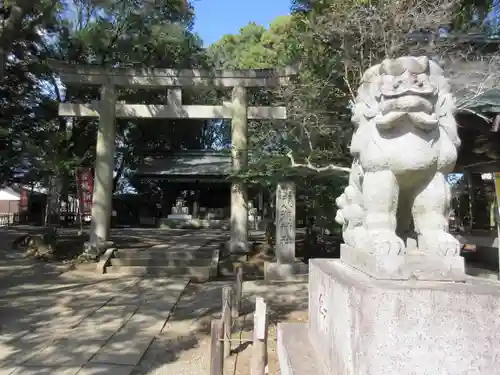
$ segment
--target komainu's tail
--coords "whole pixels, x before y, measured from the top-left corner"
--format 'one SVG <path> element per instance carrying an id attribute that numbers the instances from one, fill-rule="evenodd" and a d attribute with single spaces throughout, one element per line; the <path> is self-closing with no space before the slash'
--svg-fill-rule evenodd
<path id="1" fill-rule="evenodd" d="M 356 158 L 353 162 L 349 178 L 349 183 L 342 194 L 336 199 L 336 203 L 338 210 L 335 218 L 336 222 L 343 226 L 342 232 L 345 243 L 353 247 L 356 247 L 355 242 L 356 232 L 363 229 L 364 211 L 362 199 L 362 185 L 364 172 L 359 162 Z"/>

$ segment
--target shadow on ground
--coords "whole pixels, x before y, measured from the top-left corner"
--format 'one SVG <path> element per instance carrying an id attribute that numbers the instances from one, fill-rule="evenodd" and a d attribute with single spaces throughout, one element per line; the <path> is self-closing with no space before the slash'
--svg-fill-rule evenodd
<path id="1" fill-rule="evenodd" d="M 228 282 L 220 281 L 203 284 L 189 284 L 186 280 L 161 278 L 157 279 L 90 275 L 76 271 L 63 273 L 57 266 L 24 258 L 20 252 L 3 248 L 0 252 L 0 367 L 5 374 L 80 374 L 151 374 L 167 368 L 170 373 L 181 373 L 183 367 L 188 366 L 184 354 L 195 352 L 200 353 L 197 360 L 208 361 L 210 357 L 201 343 L 210 335 L 210 321 L 220 314 L 222 289 Z M 284 321 L 289 313 L 307 305 L 307 289 L 305 285 L 292 287 L 288 286 L 271 288 L 258 281 L 245 283 L 243 314 L 253 311 L 255 295 L 260 295 L 270 301 L 271 321 Z M 142 229 L 132 233 L 131 237 L 145 241 L 141 236 L 143 232 L 148 241 L 164 242 L 174 238 L 181 239 L 205 234 L 200 231 L 172 231 L 157 233 Z M 9 243 L 18 236 L 29 231 L 22 228 L 0 230 L 1 243 Z M 61 233 L 70 236 L 72 232 L 62 229 Z M 252 323 L 235 323 L 240 326 Z"/>
<path id="2" fill-rule="evenodd" d="M 29 251 L 27 244 L 29 238 L 38 237 L 47 231 L 43 227 L 39 227 L 23 225 L 0 228 L 0 261 L 18 261 L 24 258 L 35 258 L 41 261 L 56 264 L 65 264 L 74 263 L 83 252 L 84 244 L 89 238 L 88 230 L 80 234 L 78 228 L 57 228 L 57 239 L 53 251 Z M 145 250 L 153 246 L 162 245 L 175 242 L 179 243 L 198 242 L 200 238 L 214 237 L 222 234 L 219 230 L 195 230 L 144 228 L 117 228 L 112 230 L 111 237 L 115 247 L 122 249 L 130 249 Z"/>
<path id="3" fill-rule="evenodd" d="M 222 289 L 226 282 L 215 282 L 197 285 L 178 280 L 166 279 L 153 279 L 113 278 L 89 280 L 80 276 L 71 276 L 65 275 L 23 282 L 3 289 L 0 299 L 0 365 L 3 371 L 12 370 L 14 374 L 67 374 L 108 374 L 119 369 L 125 373 L 150 374 L 157 368 L 176 362 L 184 352 L 198 347 L 200 342 L 210 334 L 210 320 L 220 314 Z M 254 295 L 259 294 L 271 302 L 271 321 L 286 320 L 287 312 L 304 307 L 305 299 L 297 304 L 297 290 L 293 291 L 293 300 L 283 291 L 270 292 L 269 288 L 253 282 L 245 293 L 246 299 L 243 305 L 243 314 L 252 311 Z M 77 372 L 82 365 L 85 371 Z"/>

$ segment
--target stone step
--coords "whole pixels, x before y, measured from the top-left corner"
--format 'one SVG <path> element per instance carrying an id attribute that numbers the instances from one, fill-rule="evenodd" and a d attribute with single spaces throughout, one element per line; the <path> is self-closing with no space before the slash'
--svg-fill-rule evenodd
<path id="1" fill-rule="evenodd" d="M 315 351 L 308 334 L 307 323 L 278 323 L 277 330 L 277 349 L 281 371 L 286 374 L 302 375 L 315 374 L 322 374 L 324 369 L 317 360 Z"/>
<path id="2" fill-rule="evenodd" d="M 110 266 L 106 268 L 106 273 L 119 275 L 140 276 L 167 277 L 185 277 L 197 282 L 204 282 L 209 281 L 211 277 L 216 276 L 217 271 L 209 266 L 176 267 L 162 266 Z"/>
<path id="3" fill-rule="evenodd" d="M 212 258 L 207 257 L 203 258 L 188 258 L 174 259 L 151 257 L 144 257 L 116 258 L 111 258 L 110 262 L 112 266 L 154 266 L 177 267 L 202 267 L 206 266 L 210 267 L 212 262 Z"/>
<path id="4" fill-rule="evenodd" d="M 175 250 L 162 249 L 149 248 L 151 249 L 120 249 L 114 254 L 115 258 L 126 259 L 133 259 L 138 258 L 164 260 L 179 260 L 202 259 L 208 259 L 212 258 L 214 250 L 212 249 Z"/>

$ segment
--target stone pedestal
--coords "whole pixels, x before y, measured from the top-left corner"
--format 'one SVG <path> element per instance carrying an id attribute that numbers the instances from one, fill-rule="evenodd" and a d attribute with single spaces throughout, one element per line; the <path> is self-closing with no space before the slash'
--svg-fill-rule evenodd
<path id="1" fill-rule="evenodd" d="M 434 255 L 428 255 L 419 251 L 412 251 L 403 256 L 395 255 L 376 255 L 354 249 L 344 244 L 341 247 L 341 254 L 340 258 L 342 262 L 379 280 L 405 280 L 450 281 L 465 281 L 467 277 L 465 273 L 465 265 L 464 258 L 460 256 L 452 256 L 446 257 Z"/>
<path id="2" fill-rule="evenodd" d="M 466 374 L 489 375 L 497 374 L 500 367 L 500 290 L 498 283 L 469 278 L 464 278 L 463 282 L 418 280 L 379 280 L 346 264 L 341 260 L 315 259 L 310 261 L 309 274 L 309 324 L 279 324 L 278 329 L 278 351 L 282 374 L 355 375 L 395 375 Z"/>
<path id="3" fill-rule="evenodd" d="M 84 243 L 84 250 L 81 256 L 84 258 L 96 260 L 97 259 L 108 249 L 113 247 L 114 245 L 113 241 L 109 241 L 91 242 L 89 241 Z"/>
<path id="4" fill-rule="evenodd" d="M 167 220 L 171 220 L 188 221 L 193 219 L 192 215 L 186 214 L 171 214 L 167 216 Z"/>
<path id="5" fill-rule="evenodd" d="M 265 281 L 269 282 L 274 281 L 303 281 L 307 279 L 308 271 L 308 265 L 299 261 L 291 263 L 266 262 L 264 265 L 264 275 Z"/>

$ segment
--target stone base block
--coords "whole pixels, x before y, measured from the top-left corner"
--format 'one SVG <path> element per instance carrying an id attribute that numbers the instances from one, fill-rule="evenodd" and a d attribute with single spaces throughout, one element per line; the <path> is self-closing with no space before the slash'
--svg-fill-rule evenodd
<path id="1" fill-rule="evenodd" d="M 277 352 L 280 365 L 280 371 L 282 375 L 322 375 L 320 371 L 321 367 L 316 358 L 313 347 L 309 339 L 307 323 L 279 323 L 277 330 Z M 338 375 L 333 372 L 331 374 Z"/>
<path id="2" fill-rule="evenodd" d="M 230 240 L 226 242 L 226 247 L 231 254 L 248 254 L 250 251 L 250 243 L 248 242 L 238 241 L 234 241 Z"/>
<path id="3" fill-rule="evenodd" d="M 112 248 L 114 246 L 114 242 L 112 241 L 88 241 L 83 244 L 84 249 L 83 254 L 81 254 L 93 259 L 98 259 L 108 248 Z"/>
<path id="4" fill-rule="evenodd" d="M 310 261 L 309 288 L 309 338 L 321 367 L 318 375 L 400 375 L 459 374 L 490 375 L 498 374 L 500 363 L 500 289 L 497 282 L 469 279 L 462 283 L 411 280 L 407 281 L 376 280 L 338 260 L 324 259 L 315 259 Z"/>
<path id="5" fill-rule="evenodd" d="M 167 216 L 167 220 L 174 220 L 187 221 L 192 220 L 192 215 L 188 214 L 171 214 Z"/>
<path id="6" fill-rule="evenodd" d="M 463 257 L 459 256 L 435 256 L 417 252 L 404 255 L 376 255 L 354 249 L 344 244 L 341 247 L 341 254 L 340 259 L 345 263 L 379 280 L 412 280 L 445 281 L 465 281 L 467 277 L 465 273 L 465 263 Z"/>
<path id="7" fill-rule="evenodd" d="M 264 265 L 264 276 L 266 282 L 277 281 L 308 281 L 308 265 L 298 261 L 296 262 L 283 264 L 285 263 L 266 262 Z"/>

